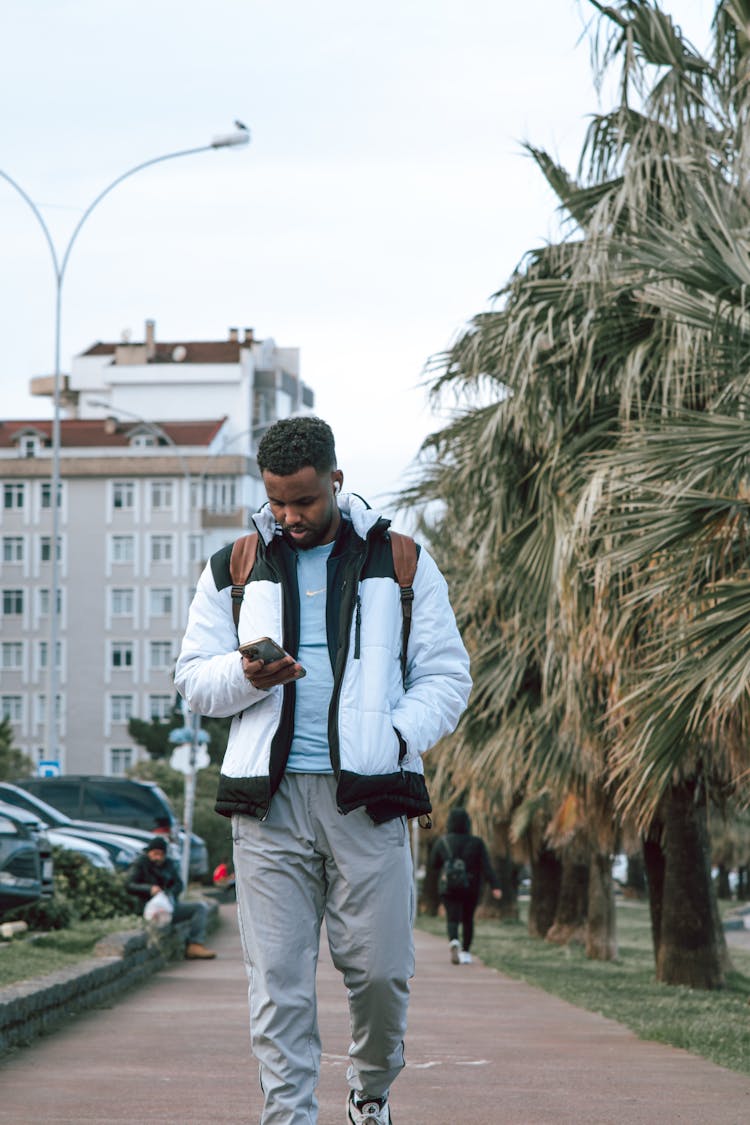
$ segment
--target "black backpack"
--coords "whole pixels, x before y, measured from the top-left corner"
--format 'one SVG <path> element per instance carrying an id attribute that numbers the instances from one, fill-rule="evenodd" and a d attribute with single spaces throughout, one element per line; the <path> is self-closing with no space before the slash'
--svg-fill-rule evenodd
<path id="1" fill-rule="evenodd" d="M 440 870 L 438 884 L 439 895 L 447 898 L 461 896 L 469 889 L 469 878 L 464 860 L 459 856 L 454 856 L 446 838 L 444 842 L 448 855 Z"/>

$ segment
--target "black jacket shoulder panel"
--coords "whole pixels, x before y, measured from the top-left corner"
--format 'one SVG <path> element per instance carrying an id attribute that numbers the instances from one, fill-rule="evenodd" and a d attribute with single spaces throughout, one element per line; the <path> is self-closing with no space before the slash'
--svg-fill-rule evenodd
<path id="1" fill-rule="evenodd" d="M 217 591 L 220 591 L 231 585 L 230 568 L 230 561 L 233 543 L 229 543 L 212 555 L 210 559 L 210 564 Z"/>
<path id="2" fill-rule="evenodd" d="M 278 581 L 278 576 L 275 572 L 270 560 L 276 555 L 283 552 L 283 542 L 280 536 L 276 536 L 267 547 L 263 540 L 259 535 L 256 559 L 249 581 L 268 580 Z M 230 569 L 230 562 L 234 542 L 226 545 L 212 555 L 210 559 L 210 564 L 216 588 L 220 591 L 232 585 Z"/>
<path id="3" fill-rule="evenodd" d="M 368 554 L 362 577 L 367 578 L 391 578 L 396 580 L 393 558 L 393 553 L 386 523 L 383 527 L 376 527 L 367 540 Z M 417 542 L 416 547 L 418 559 L 421 547 Z"/>

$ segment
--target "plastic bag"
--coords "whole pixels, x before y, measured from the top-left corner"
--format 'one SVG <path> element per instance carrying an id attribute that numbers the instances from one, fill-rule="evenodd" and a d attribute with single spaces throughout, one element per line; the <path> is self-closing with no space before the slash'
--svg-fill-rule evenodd
<path id="1" fill-rule="evenodd" d="M 160 891 L 149 899 L 144 908 L 143 916 L 146 921 L 155 921 L 161 924 L 167 924 L 171 922 L 174 910 L 174 906 L 172 901 L 164 891 Z"/>

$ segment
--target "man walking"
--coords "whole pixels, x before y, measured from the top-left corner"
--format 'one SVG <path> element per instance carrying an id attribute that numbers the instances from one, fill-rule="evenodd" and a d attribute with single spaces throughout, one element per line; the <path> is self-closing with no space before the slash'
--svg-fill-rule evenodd
<path id="1" fill-rule="evenodd" d="M 237 900 L 250 992 L 251 1037 L 265 1099 L 262 1125 L 315 1125 L 321 1047 L 315 1005 L 315 977 L 321 922 L 325 919 L 330 951 L 348 990 L 352 1035 L 346 1120 L 353 1125 L 391 1125 L 388 1090 L 403 1067 L 409 980 L 413 973 L 413 877 L 406 818 L 431 811 L 420 756 L 456 725 L 471 692 L 467 655 L 457 630 L 444 579 L 424 548 L 418 554 L 406 659 L 402 662 L 404 619 L 387 520 L 378 516 L 358 495 L 342 495 L 343 473 L 337 467 L 333 434 L 325 421 L 309 416 L 280 420 L 265 433 L 257 457 L 269 502 L 253 517 L 258 534 L 256 561 L 243 592 L 236 632 L 232 610 L 231 545 L 211 557 L 199 581 L 175 673 L 176 684 L 193 711 L 209 716 L 234 716 L 218 789 L 216 811 L 232 817 Z M 277 641 L 288 655 L 267 663 L 237 653 L 238 644 L 264 637 Z"/>

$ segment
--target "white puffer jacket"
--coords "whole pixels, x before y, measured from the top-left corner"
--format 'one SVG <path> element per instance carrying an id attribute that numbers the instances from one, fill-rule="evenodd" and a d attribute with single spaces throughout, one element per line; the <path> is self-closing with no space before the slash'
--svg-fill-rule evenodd
<path id="1" fill-rule="evenodd" d="M 388 524 L 354 494 L 338 497 L 343 518 L 328 565 L 328 639 L 335 682 L 328 717 L 332 768 L 338 780 L 338 803 L 342 813 L 364 804 L 374 821 L 430 812 L 421 755 L 455 727 L 468 701 L 471 685 L 468 656 L 458 633 L 445 581 L 425 549 L 419 549 L 405 682 L 401 670 L 402 609 L 388 535 Z M 225 816 L 237 812 L 264 817 L 285 769 L 293 731 L 295 684 L 258 692 L 244 679 L 231 607 L 229 568 L 230 545 L 212 557 L 199 580 L 175 673 L 175 683 L 193 711 L 212 718 L 234 715 L 215 806 Z M 238 629 L 240 643 L 267 634 L 294 655 L 297 650 L 299 611 L 295 551 L 281 534 L 267 505 L 253 518 L 259 534 L 257 559 L 243 596 Z"/>

